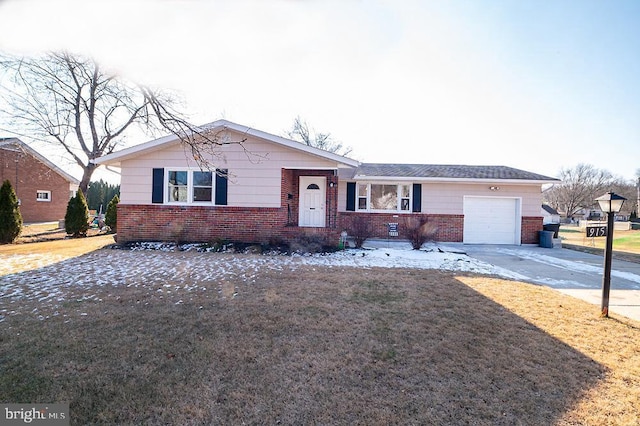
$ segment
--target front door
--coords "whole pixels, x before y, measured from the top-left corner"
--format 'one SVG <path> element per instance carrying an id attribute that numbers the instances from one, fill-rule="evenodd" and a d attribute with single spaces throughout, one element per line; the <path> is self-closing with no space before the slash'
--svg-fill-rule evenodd
<path id="1" fill-rule="evenodd" d="M 325 206 L 326 200 L 326 177 L 300 177 L 299 206 L 299 226 L 304 227 L 324 227 L 326 218 Z"/>

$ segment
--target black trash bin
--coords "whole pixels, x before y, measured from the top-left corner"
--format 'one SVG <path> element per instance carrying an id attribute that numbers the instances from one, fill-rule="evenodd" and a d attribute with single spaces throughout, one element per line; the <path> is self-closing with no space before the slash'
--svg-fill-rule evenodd
<path id="1" fill-rule="evenodd" d="M 551 231 L 539 231 L 539 243 L 540 247 L 549 248 L 553 248 L 553 232 Z"/>
<path id="2" fill-rule="evenodd" d="M 558 233 L 560 229 L 560 224 L 548 223 L 550 224 L 545 224 L 543 225 L 543 229 L 546 231 L 551 231 L 555 234 L 553 234 L 553 238 L 558 238 Z"/>

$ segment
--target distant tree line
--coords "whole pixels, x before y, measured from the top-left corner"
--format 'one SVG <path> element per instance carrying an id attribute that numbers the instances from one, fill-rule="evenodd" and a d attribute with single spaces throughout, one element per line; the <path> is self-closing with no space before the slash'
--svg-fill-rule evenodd
<path id="1" fill-rule="evenodd" d="M 120 194 L 120 185 L 110 184 L 102 180 L 91 182 L 87 190 L 86 197 L 86 201 L 89 209 L 98 212 L 100 211 L 100 206 L 102 206 L 102 213 L 106 213 L 106 208 L 113 197 Z"/>
<path id="2" fill-rule="evenodd" d="M 543 201 L 564 215 L 569 218 L 576 214 L 583 209 L 598 209 L 598 204 L 594 199 L 608 192 L 612 191 L 628 199 L 623 206 L 622 213 L 629 214 L 632 218 L 637 217 L 638 189 L 635 181 L 629 181 L 614 175 L 607 170 L 600 169 L 588 164 L 579 164 L 575 167 L 561 169 L 558 178 L 562 181 L 543 192 Z"/>

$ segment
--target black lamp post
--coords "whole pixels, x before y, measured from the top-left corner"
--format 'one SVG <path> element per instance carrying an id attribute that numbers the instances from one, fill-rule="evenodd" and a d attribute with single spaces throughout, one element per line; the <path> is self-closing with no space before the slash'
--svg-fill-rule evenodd
<path id="1" fill-rule="evenodd" d="M 608 317 L 611 269 L 612 257 L 612 248 L 614 228 L 614 217 L 621 209 L 626 198 L 609 191 L 604 195 L 595 199 L 599 204 L 602 211 L 607 214 L 607 230 L 604 263 L 604 269 L 602 291 L 601 316 Z"/>

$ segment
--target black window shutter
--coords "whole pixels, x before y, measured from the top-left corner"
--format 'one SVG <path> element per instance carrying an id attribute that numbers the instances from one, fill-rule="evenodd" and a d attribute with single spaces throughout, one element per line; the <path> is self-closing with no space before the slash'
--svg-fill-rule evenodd
<path id="1" fill-rule="evenodd" d="M 355 211 L 356 209 L 356 183 L 352 182 L 347 182 L 347 195 L 346 210 L 349 211 Z"/>
<path id="2" fill-rule="evenodd" d="M 163 193 L 164 185 L 164 168 L 154 168 L 152 176 L 152 203 L 158 203 L 162 204 L 164 201 Z"/>
<path id="3" fill-rule="evenodd" d="M 421 184 L 413 184 L 413 194 L 412 211 L 415 212 L 421 212 L 421 203 L 422 205 L 421 198 Z"/>
<path id="4" fill-rule="evenodd" d="M 215 205 L 227 205 L 228 179 L 228 169 L 218 169 L 215 174 Z"/>

